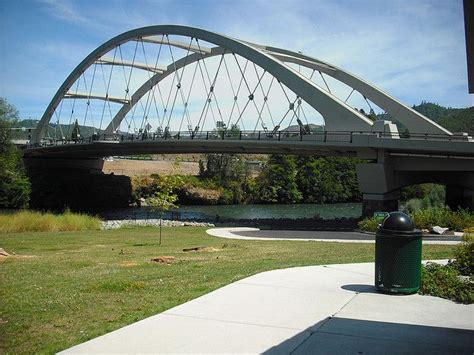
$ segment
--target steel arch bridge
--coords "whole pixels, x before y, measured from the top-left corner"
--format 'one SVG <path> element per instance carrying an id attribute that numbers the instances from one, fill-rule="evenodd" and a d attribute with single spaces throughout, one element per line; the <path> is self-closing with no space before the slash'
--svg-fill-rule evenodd
<path id="1" fill-rule="evenodd" d="M 36 146 L 47 138 L 51 141 L 69 139 L 75 124 L 93 127 L 94 135 L 111 136 L 115 135 L 152 134 L 156 137 L 164 137 L 172 132 L 186 131 L 193 135 L 212 130 L 224 131 L 229 130 L 275 133 L 293 125 L 302 132 L 310 133 L 316 128 L 328 132 L 373 131 L 374 125 L 368 114 L 385 112 L 390 119 L 400 123 L 412 133 L 451 136 L 449 131 L 360 78 L 329 63 L 289 50 L 256 44 L 197 28 L 174 25 L 159 25 L 135 29 L 121 34 L 104 43 L 87 56 L 69 75 L 53 97 L 29 143 Z"/>

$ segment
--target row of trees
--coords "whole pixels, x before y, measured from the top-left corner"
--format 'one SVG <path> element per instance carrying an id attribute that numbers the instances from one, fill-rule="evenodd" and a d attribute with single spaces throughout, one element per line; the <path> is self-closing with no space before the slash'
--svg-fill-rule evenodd
<path id="1" fill-rule="evenodd" d="M 312 203 L 327 203 L 359 201 L 361 196 L 358 186 L 355 165 L 361 160 L 344 157 L 327 157 L 295 156 L 275 154 L 271 155 L 256 178 L 251 177 L 248 165 L 241 156 L 229 154 L 211 154 L 207 156 L 206 163 L 200 161 L 200 178 L 211 179 L 219 185 L 230 190 L 233 194 L 233 203 L 249 202 L 256 203 L 295 203 L 299 202 Z"/>
<path id="2" fill-rule="evenodd" d="M 327 157 L 272 155 L 261 173 L 257 178 L 254 190 L 258 195 L 255 196 L 260 203 L 292 203 L 304 201 L 306 203 L 330 203 L 360 201 L 361 195 L 359 190 L 355 167 L 360 160 L 346 157 Z"/>

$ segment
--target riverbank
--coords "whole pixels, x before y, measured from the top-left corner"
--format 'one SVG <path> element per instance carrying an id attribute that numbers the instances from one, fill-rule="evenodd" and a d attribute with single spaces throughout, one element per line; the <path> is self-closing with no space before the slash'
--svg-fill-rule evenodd
<path id="1" fill-rule="evenodd" d="M 135 227 L 193 227 L 212 227 L 216 226 L 212 223 L 191 221 L 180 221 L 161 219 L 140 219 L 136 220 L 111 220 L 103 221 L 101 227 L 102 230 L 116 229 L 126 227 L 132 228 Z"/>

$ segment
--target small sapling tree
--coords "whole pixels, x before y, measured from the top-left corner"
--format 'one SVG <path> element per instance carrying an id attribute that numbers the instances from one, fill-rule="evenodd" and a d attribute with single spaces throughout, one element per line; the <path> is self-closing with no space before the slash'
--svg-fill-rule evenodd
<path id="1" fill-rule="evenodd" d="M 183 182 L 181 176 L 176 174 L 179 170 L 179 160 L 177 160 L 173 166 L 171 174 L 167 176 L 160 176 L 159 181 L 159 189 L 150 197 L 146 201 L 148 205 L 152 207 L 153 210 L 158 210 L 160 215 L 159 226 L 159 246 L 162 242 L 162 221 L 164 212 L 179 207 L 176 203 L 178 201 L 178 197 L 175 191 L 182 186 Z"/>

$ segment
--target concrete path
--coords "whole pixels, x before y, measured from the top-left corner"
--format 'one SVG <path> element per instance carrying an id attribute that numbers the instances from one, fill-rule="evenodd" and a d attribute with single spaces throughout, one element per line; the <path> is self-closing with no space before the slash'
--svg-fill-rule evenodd
<path id="1" fill-rule="evenodd" d="M 353 231 L 346 232 L 342 231 L 308 231 L 286 230 L 261 230 L 257 228 L 241 227 L 234 227 L 232 228 L 213 228 L 206 231 L 210 235 L 223 238 L 249 240 L 281 240 L 304 241 L 342 242 L 349 243 L 375 243 L 375 234 L 364 233 Z M 423 236 L 423 244 L 458 244 L 462 242 L 462 238 L 458 236 Z"/>
<path id="2" fill-rule="evenodd" d="M 418 295 L 396 296 L 377 293 L 372 286 L 374 275 L 374 263 L 345 264 L 292 268 L 261 273 L 234 283 L 167 311 L 66 350 L 62 354 L 126 353 L 253 353 L 280 354 L 403 354 L 411 353 L 424 354 L 472 354 L 474 350 L 474 305 L 463 305 L 439 298 Z"/>

